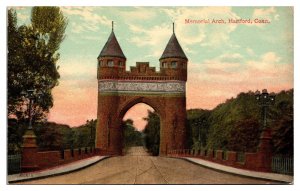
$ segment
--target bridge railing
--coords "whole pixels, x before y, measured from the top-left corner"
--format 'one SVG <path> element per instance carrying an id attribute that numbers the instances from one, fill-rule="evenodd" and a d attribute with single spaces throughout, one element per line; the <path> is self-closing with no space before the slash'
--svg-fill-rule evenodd
<path id="1" fill-rule="evenodd" d="M 21 172 L 21 154 L 17 154 L 13 155 L 8 155 L 7 161 L 7 165 L 8 175 L 13 174 Z"/>
<path id="2" fill-rule="evenodd" d="M 83 159 L 94 156 L 98 154 L 95 148 L 93 147 L 79 147 L 81 148 L 71 149 L 66 149 L 47 151 L 37 151 L 36 153 L 32 153 L 31 157 L 36 167 L 36 168 L 32 170 L 40 170 L 45 169 L 64 164 Z M 22 172 L 33 171 L 23 168 L 21 164 L 21 170 Z"/>
<path id="3" fill-rule="evenodd" d="M 291 157 L 278 156 L 274 156 L 273 158 L 272 156 L 272 165 L 271 163 L 272 171 L 274 172 L 284 174 L 293 174 L 294 164 L 293 158 Z"/>
<path id="4" fill-rule="evenodd" d="M 271 158 L 273 159 L 269 161 L 269 164 L 266 164 L 266 161 L 261 161 L 266 159 L 264 153 L 259 152 L 255 153 L 240 152 L 220 150 L 215 150 L 202 148 L 197 150 L 193 149 L 172 150 L 168 151 L 168 156 L 173 157 L 190 157 L 199 158 L 213 162 L 233 167 L 259 171 L 274 172 L 284 174 L 293 174 L 293 158 L 289 157 L 281 157 L 277 156 Z"/>
<path id="5" fill-rule="evenodd" d="M 240 153 L 231 151 L 217 150 L 207 149 L 204 148 L 200 149 L 187 149 L 175 150 L 171 150 L 168 152 L 168 156 L 175 157 L 194 157 L 221 163 L 234 166 L 241 167 L 241 166 L 245 160 L 245 153 Z"/>

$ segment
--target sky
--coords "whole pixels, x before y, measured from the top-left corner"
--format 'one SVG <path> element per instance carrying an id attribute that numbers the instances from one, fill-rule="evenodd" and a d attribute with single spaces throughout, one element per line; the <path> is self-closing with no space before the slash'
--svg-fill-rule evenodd
<path id="1" fill-rule="evenodd" d="M 237 93 L 266 89 L 270 92 L 276 92 L 293 88 L 294 64 L 293 58 L 294 54 L 293 14 L 293 8 L 289 7 L 61 7 L 62 12 L 68 19 L 68 25 L 66 29 L 66 37 L 59 50 L 61 57 L 58 63 L 60 76 L 59 85 L 53 89 L 54 105 L 50 111 L 48 120 L 75 126 L 83 124 L 89 119 L 95 119 L 97 112 L 97 81 L 96 77 L 97 63 L 97 57 L 108 38 L 111 31 L 111 21 L 114 21 L 114 32 L 127 59 L 127 70 L 137 62 L 150 62 L 150 66 L 155 66 L 158 72 L 159 59 L 172 33 L 172 22 L 175 22 L 175 31 L 177 38 L 189 60 L 188 65 L 187 95 L 187 109 L 195 108 L 212 109 L 221 103 L 232 97 L 236 97 Z M 136 104 L 126 114 L 124 119 L 130 118 L 134 120 L 134 125 L 139 129 L 143 129 L 145 122 L 142 118 L 146 116 L 148 109 L 153 110 L 150 106 L 143 104 Z M 31 7 L 16 7 L 19 25 L 29 23 Z M 197 20 L 223 20 L 227 23 L 186 23 L 186 19 Z M 252 24 L 236 24 L 228 23 L 228 19 L 250 19 Z M 266 24 L 253 22 L 257 19 L 269 20 Z"/>

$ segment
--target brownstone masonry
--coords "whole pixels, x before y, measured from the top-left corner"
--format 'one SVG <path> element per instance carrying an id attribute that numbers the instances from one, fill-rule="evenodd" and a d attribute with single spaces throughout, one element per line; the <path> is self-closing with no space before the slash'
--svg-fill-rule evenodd
<path id="1" fill-rule="evenodd" d="M 96 133 L 96 147 L 101 153 L 105 154 L 122 155 L 123 131 L 121 127 L 122 120 L 126 112 L 133 106 L 138 103 L 145 103 L 152 107 L 158 114 L 160 118 L 160 155 L 166 155 L 168 150 L 181 149 L 185 149 L 186 129 L 186 92 L 187 70 L 187 64 L 188 60 L 179 43 L 174 32 L 172 35 L 160 59 L 160 71 L 156 72 L 154 67 L 149 67 L 149 62 L 137 62 L 135 67 L 131 67 L 130 71 L 126 71 L 126 59 L 113 31 L 113 29 L 108 40 L 104 46 L 98 57 L 98 67 L 97 71 L 98 87 L 98 110 L 97 115 L 98 121 Z"/>

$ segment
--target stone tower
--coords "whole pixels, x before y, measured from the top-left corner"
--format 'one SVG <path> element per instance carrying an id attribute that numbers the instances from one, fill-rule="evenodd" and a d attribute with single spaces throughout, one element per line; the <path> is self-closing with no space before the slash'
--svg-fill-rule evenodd
<path id="1" fill-rule="evenodd" d="M 126 58 L 118 42 L 113 30 L 98 57 L 98 68 L 97 72 L 98 86 L 98 107 L 97 116 L 98 120 L 96 132 L 96 147 L 101 153 L 117 155 L 122 154 L 123 142 L 123 130 L 121 127 L 122 120 L 126 112 L 133 106 L 138 103 L 144 103 L 149 105 L 157 112 L 160 117 L 160 155 L 165 155 L 169 150 L 185 148 L 186 128 L 185 124 L 186 120 L 186 92 L 187 70 L 187 64 L 188 60 L 178 41 L 174 32 L 174 25 L 173 28 L 173 33 L 160 59 L 160 72 L 156 72 L 154 67 L 149 67 L 149 62 L 138 62 L 135 67 L 131 67 L 130 71 L 126 71 Z"/>

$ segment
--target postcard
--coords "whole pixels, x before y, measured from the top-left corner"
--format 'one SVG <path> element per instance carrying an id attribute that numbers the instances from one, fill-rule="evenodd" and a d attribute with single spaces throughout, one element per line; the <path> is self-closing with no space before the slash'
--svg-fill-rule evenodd
<path id="1" fill-rule="evenodd" d="M 107 6 L 28 6 L 24 7 L 10 6 L 7 11 L 7 184 L 144 184 L 289 184 L 293 184 L 294 174 L 294 7 L 282 6 L 266 6 L 262 7 L 236 6 L 129 7 Z"/>

